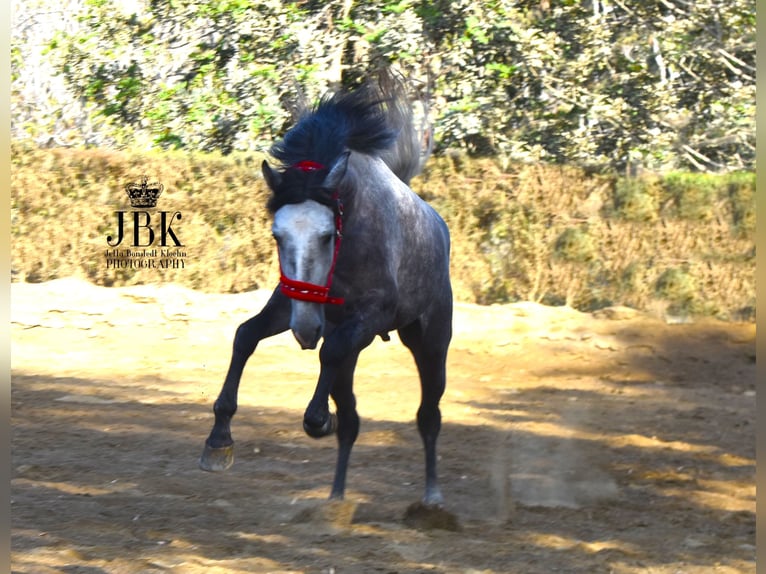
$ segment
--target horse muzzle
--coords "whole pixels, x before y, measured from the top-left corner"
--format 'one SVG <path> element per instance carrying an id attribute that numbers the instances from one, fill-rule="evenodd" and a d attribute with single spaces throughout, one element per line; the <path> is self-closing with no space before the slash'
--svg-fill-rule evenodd
<path id="1" fill-rule="evenodd" d="M 290 327 L 295 338 L 300 345 L 302 349 L 315 349 L 323 334 L 324 328 L 324 315 L 322 307 L 316 304 L 307 304 L 294 301 Z"/>
<path id="2" fill-rule="evenodd" d="M 293 335 L 303 350 L 308 350 L 315 349 L 321 336 L 321 327 L 317 327 L 313 332 L 309 331 L 293 329 Z"/>

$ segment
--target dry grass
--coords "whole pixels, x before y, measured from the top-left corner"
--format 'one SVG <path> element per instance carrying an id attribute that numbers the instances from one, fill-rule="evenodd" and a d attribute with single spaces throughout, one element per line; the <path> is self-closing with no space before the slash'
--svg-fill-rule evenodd
<path id="1" fill-rule="evenodd" d="M 590 310 L 609 305 L 625 305 L 679 315 L 710 315 L 730 319 L 753 320 L 755 310 L 754 175 L 708 176 L 682 174 L 626 180 L 588 174 L 572 166 L 512 166 L 505 168 L 490 160 L 459 161 L 433 157 L 425 173 L 413 182 L 414 189 L 443 213 L 453 236 L 452 272 L 457 300 L 485 303 L 529 300 Z M 268 213 L 264 209 L 267 193 L 260 176 L 260 157 L 122 153 L 99 150 L 33 149 L 14 144 L 12 208 L 12 280 L 38 282 L 65 276 L 79 276 L 101 285 L 123 285 L 170 281 L 208 292 L 237 292 L 274 286 L 278 276 Z M 107 269 L 105 264 L 106 236 L 114 231 L 114 211 L 131 209 L 122 187 L 145 174 L 166 186 L 157 209 L 182 212 L 183 220 L 173 225 L 187 255 L 184 269 Z"/>
<path id="2" fill-rule="evenodd" d="M 452 262 L 460 296 L 481 303 L 528 300 L 558 305 L 563 303 L 585 311 L 612 305 L 624 305 L 679 316 L 705 315 L 738 320 L 753 320 L 755 311 L 754 174 L 721 175 L 675 174 L 630 179 L 591 175 L 573 167 L 545 166 L 512 166 L 504 170 L 492 161 L 474 161 L 464 167 L 445 159 L 432 162 L 424 178 L 415 181 L 415 189 L 440 209 L 450 225 L 456 246 Z"/>

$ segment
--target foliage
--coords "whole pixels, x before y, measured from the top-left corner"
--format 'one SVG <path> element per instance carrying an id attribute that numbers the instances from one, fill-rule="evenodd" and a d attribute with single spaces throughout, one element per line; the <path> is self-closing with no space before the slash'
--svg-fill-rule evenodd
<path id="1" fill-rule="evenodd" d="M 355 84 L 369 71 L 392 63 L 413 79 L 413 95 L 429 100 L 437 151 L 460 149 L 475 155 L 499 156 L 503 161 L 550 161 L 602 168 L 691 169 L 704 172 L 754 168 L 755 52 L 755 0 L 720 0 L 643 2 L 636 0 L 535 1 L 401 0 L 312 0 L 292 2 L 232 0 L 220 1 L 93 0 L 60 2 L 57 12 L 49 2 L 31 0 L 16 7 L 12 32 L 13 135 L 48 145 L 231 152 L 263 150 L 288 127 L 301 103 L 311 102 L 332 86 Z"/>
<path id="2" fill-rule="evenodd" d="M 753 319 L 755 309 L 754 174 L 703 175 L 716 199 L 713 219 L 700 218 L 696 209 L 678 209 L 676 205 L 692 205 L 698 200 L 694 185 L 679 191 L 678 179 L 704 177 L 677 173 L 665 178 L 633 179 L 632 186 L 672 200 L 657 201 L 649 217 L 631 217 L 613 208 L 618 190 L 629 187 L 621 177 L 594 175 L 573 167 L 510 164 L 484 159 L 457 162 L 449 157 L 432 159 L 423 175 L 413 180 L 416 191 L 434 205 L 446 219 L 452 234 L 451 274 L 457 300 L 486 304 L 525 300 L 568 305 L 587 311 L 610 305 L 624 305 L 680 315 L 704 314 L 733 319 Z M 95 150 L 43 149 L 14 142 L 12 152 L 12 280 L 37 282 L 76 274 L 102 286 L 173 281 L 207 292 L 235 292 L 276 286 L 278 267 L 266 208 L 267 191 L 257 168 L 261 157 L 236 153 L 228 155 L 169 152 L 135 153 Z M 158 209 L 179 209 L 184 217 L 175 227 L 189 261 L 184 269 L 106 269 L 106 236 L 114 231 L 114 211 L 130 209 L 123 184 L 139 179 L 144 173 L 166 185 Z"/>

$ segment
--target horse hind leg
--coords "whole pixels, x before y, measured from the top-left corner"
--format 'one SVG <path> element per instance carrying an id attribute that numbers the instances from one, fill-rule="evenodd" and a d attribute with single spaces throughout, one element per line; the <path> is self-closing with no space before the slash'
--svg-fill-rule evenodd
<path id="1" fill-rule="evenodd" d="M 289 315 L 290 307 L 289 300 L 279 294 L 275 293 L 261 312 L 240 325 L 236 332 L 230 364 L 223 386 L 213 407 L 215 418 L 214 425 L 206 441 L 199 463 L 200 468 L 207 471 L 222 471 L 228 469 L 233 463 L 233 441 L 231 433 L 231 420 L 237 409 L 237 399 L 240 380 L 246 363 L 261 340 L 289 329 Z"/>
<path id="2" fill-rule="evenodd" d="M 439 407 L 439 403 L 445 387 L 445 368 L 433 364 L 440 362 L 439 358 L 435 356 L 431 359 L 425 358 L 420 361 L 428 364 L 419 369 L 421 373 L 422 389 L 423 397 L 417 413 L 417 419 L 418 429 L 424 445 L 425 455 L 425 467 L 426 481 L 423 502 L 427 505 L 441 505 L 444 501 L 438 482 L 436 446 L 441 427 L 441 413 Z M 432 371 L 426 374 L 423 370 Z"/>
<path id="3" fill-rule="evenodd" d="M 399 331 L 400 338 L 413 354 L 419 373 L 421 384 L 421 401 L 417 414 L 417 426 L 423 442 L 425 455 L 425 490 L 422 502 L 428 506 L 441 506 L 444 501 L 438 482 L 436 445 L 441 428 L 441 414 L 439 403 L 444 392 L 446 384 L 446 360 L 449 335 L 444 342 L 436 338 L 429 338 L 428 334 L 423 332 L 420 323 L 417 322 Z"/>

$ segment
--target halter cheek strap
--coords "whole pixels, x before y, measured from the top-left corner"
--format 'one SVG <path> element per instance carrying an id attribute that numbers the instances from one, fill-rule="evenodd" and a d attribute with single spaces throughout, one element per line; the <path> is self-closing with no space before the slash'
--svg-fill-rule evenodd
<path id="1" fill-rule="evenodd" d="M 286 277 L 283 271 L 280 258 L 280 291 L 289 298 L 304 301 L 322 304 L 339 305 L 345 303 L 343 298 L 329 296 L 334 272 L 342 240 L 343 206 L 337 191 L 331 196 L 335 204 L 335 220 L 336 236 L 333 256 L 326 282 L 324 286 L 316 284 L 300 281 Z M 315 171 L 325 168 L 321 164 L 309 160 L 296 163 L 291 167 L 306 172 Z"/>

